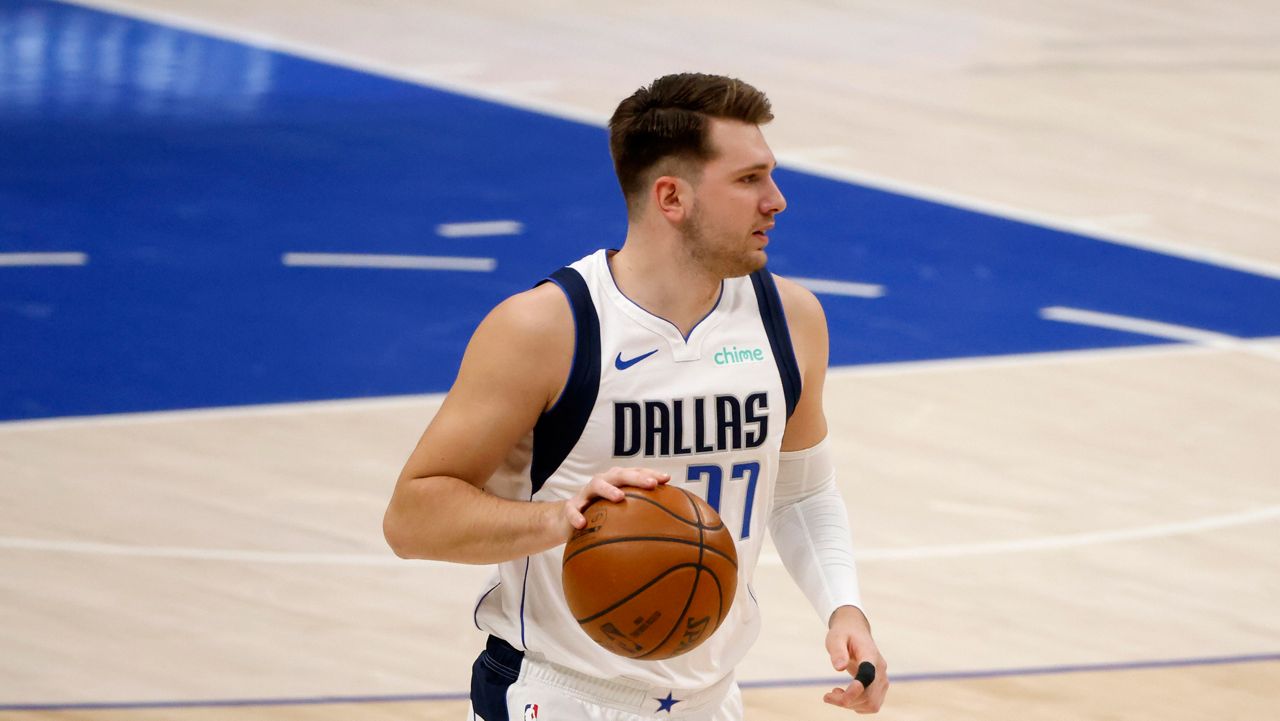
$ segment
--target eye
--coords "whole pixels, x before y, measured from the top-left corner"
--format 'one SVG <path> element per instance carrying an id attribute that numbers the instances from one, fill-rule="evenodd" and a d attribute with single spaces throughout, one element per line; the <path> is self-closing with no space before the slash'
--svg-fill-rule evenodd
<path id="1" fill-rule="evenodd" d="M 759 180 L 759 176 L 756 174 L 751 174 L 741 178 L 741 181 L 748 184 L 757 182 Z"/>

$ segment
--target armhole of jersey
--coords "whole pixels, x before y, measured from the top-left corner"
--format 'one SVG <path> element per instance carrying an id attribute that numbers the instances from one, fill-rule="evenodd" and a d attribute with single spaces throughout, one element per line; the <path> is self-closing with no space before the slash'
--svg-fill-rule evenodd
<path id="1" fill-rule="evenodd" d="M 540 417 L 534 428 L 533 453 L 531 464 L 532 493 L 536 493 L 566 458 L 582 434 L 595 403 L 599 388 L 601 351 L 599 320 L 586 282 L 574 268 L 565 267 L 558 270 L 542 282 L 553 282 L 563 291 L 570 305 L 575 328 L 574 354 L 566 384 L 555 404 Z"/>
<path id="2" fill-rule="evenodd" d="M 802 386 L 801 376 L 795 356 L 785 315 L 779 295 L 771 274 L 766 267 L 752 273 L 750 277 L 755 291 L 761 318 L 779 371 L 784 392 L 788 419 L 792 415 L 798 402 Z"/>

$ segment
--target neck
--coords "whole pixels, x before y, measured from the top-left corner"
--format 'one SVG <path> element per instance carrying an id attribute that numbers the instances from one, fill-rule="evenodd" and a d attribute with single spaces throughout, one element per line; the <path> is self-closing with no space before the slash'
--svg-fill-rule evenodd
<path id="1" fill-rule="evenodd" d="M 615 282 L 623 294 L 650 313 L 670 321 L 686 337 L 691 333 L 695 325 L 711 311 L 719 300 L 723 278 L 700 266 L 688 253 L 680 238 L 671 236 L 657 237 L 646 235 L 631 227 L 621 250 L 611 256 L 610 266 Z"/>

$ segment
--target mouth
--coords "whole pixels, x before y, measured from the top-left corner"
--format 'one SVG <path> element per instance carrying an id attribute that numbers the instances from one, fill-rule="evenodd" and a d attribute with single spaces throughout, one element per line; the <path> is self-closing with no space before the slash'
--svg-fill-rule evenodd
<path id="1" fill-rule="evenodd" d="M 768 242 L 768 231 L 772 230 L 774 226 L 774 223 L 752 231 L 752 235 L 763 241 Z"/>

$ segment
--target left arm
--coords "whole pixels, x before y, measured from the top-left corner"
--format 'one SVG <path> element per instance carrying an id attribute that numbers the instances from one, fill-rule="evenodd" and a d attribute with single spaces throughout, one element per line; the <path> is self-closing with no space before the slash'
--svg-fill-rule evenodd
<path id="1" fill-rule="evenodd" d="M 864 660 L 876 666 L 876 679 L 867 687 L 853 680 L 846 689 L 837 688 L 823 696 L 826 702 L 862 713 L 878 712 L 888 688 L 887 665 L 873 639 L 868 620 L 862 611 L 846 507 L 837 485 L 827 439 L 827 425 L 821 401 L 828 359 L 828 331 L 821 305 L 810 291 L 795 283 L 775 276 L 802 379 L 802 392 L 784 433 L 773 511 L 769 520 L 769 528 L 784 565 L 828 626 L 826 645 L 834 669 L 853 674 Z"/>

